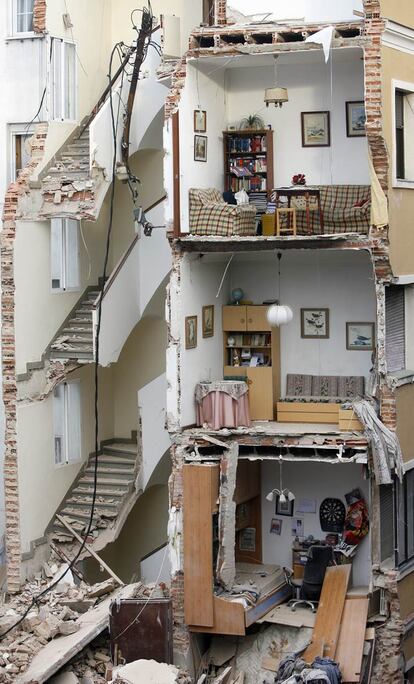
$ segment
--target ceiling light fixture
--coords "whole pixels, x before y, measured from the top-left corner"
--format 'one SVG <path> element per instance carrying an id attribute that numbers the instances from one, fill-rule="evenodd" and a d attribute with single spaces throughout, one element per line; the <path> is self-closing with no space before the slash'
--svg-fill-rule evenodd
<path id="1" fill-rule="evenodd" d="M 282 478 L 282 454 L 279 455 L 279 489 L 275 488 L 268 493 L 265 498 L 270 502 L 273 502 L 275 494 L 278 496 L 280 503 L 286 503 L 286 501 L 292 502 L 291 501 L 295 500 L 295 496 L 292 491 L 287 488 L 283 489 Z"/>
<path id="2" fill-rule="evenodd" d="M 264 100 L 267 107 L 271 104 L 274 104 L 275 107 L 279 107 L 281 108 L 283 104 L 289 101 L 288 92 L 287 88 L 278 86 L 277 61 L 279 56 L 274 54 L 274 75 L 275 83 L 274 87 L 265 89 Z"/>
<path id="3" fill-rule="evenodd" d="M 268 322 L 271 327 L 278 327 L 281 325 L 289 323 L 293 318 L 293 312 L 289 306 L 280 304 L 281 292 L 281 287 L 280 283 L 281 277 L 281 263 L 282 252 L 277 252 L 278 266 L 278 296 L 277 303 L 273 304 L 268 308 L 266 313 Z"/>

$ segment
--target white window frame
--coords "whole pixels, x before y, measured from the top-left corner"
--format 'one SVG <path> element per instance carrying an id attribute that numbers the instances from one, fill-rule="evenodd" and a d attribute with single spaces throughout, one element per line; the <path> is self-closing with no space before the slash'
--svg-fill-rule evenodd
<path id="1" fill-rule="evenodd" d="M 81 417 L 82 413 L 81 404 L 82 397 L 80 380 L 64 381 L 56 386 L 53 395 L 53 443 L 54 463 L 56 468 L 77 463 L 82 460 L 82 422 Z M 56 456 L 57 452 L 57 440 L 60 440 L 61 453 L 61 459 L 57 460 Z M 71 401 L 74 402 L 75 412 L 71 414 Z"/>
<path id="2" fill-rule="evenodd" d="M 54 37 L 52 39 L 52 55 L 50 67 L 49 111 L 51 116 L 51 120 L 58 121 L 63 121 L 73 123 L 77 123 L 77 89 L 78 77 L 76 53 L 76 44 L 72 41 Z M 73 58 L 73 83 L 68 82 L 68 78 L 65 69 L 66 59 L 66 55 L 69 45 L 72 50 Z M 57 54 L 59 54 L 59 61 L 57 61 Z"/>
<path id="3" fill-rule="evenodd" d="M 9 29 L 10 35 L 14 37 L 23 38 L 27 37 L 31 38 L 35 35 L 33 30 L 31 31 L 17 31 L 17 0 L 9 0 L 9 15 L 10 19 L 9 24 Z M 34 4 L 35 0 L 33 0 L 33 8 Z M 33 11 L 31 14 L 33 17 Z M 30 14 L 26 12 L 25 14 Z"/>
<path id="4" fill-rule="evenodd" d="M 53 218 L 50 223 L 50 285 L 52 293 L 78 292 L 81 288 L 80 255 L 80 244 L 79 240 L 80 228 L 80 222 L 73 219 L 63 218 Z M 56 236 L 60 231 L 60 255 L 54 258 L 54 250 L 58 249 L 59 245 L 56 241 Z M 70 284 L 70 275 L 71 269 L 70 258 L 74 266 L 75 282 Z M 53 287 L 53 279 L 54 281 L 59 274 L 60 287 Z M 69 240 L 69 231 L 72 231 L 76 229 L 75 235 L 75 239 Z M 71 254 L 69 250 L 70 244 L 75 244 L 75 255 Z"/>
<path id="5" fill-rule="evenodd" d="M 412 173 L 413 177 L 412 179 L 401 179 L 397 178 L 397 154 L 396 131 L 396 115 L 395 111 L 396 95 L 396 91 L 403 91 L 412 95 L 413 103 L 413 109 L 414 107 L 414 83 L 392 79 L 391 105 L 392 111 L 392 134 L 393 138 L 392 151 L 392 185 L 397 188 L 414 189 L 414 169 Z M 411 147 L 414 146 L 414 122 L 412 128 Z M 405 150 L 408 151 L 409 147 L 406 143 L 405 146 Z"/>
<path id="6" fill-rule="evenodd" d="M 11 182 L 17 179 L 17 172 L 15 160 L 16 154 L 16 140 L 17 136 L 25 136 L 29 139 L 33 134 L 33 128 L 27 124 L 9 124 L 9 148 L 8 181 Z"/>

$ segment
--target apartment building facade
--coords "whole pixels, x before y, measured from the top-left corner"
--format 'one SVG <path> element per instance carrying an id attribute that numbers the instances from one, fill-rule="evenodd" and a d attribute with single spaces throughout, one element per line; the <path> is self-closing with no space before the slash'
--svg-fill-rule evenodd
<path id="1" fill-rule="evenodd" d="M 214 2 L 214 23 L 192 31 L 189 48 L 174 71 L 166 104 L 165 145 L 166 220 L 172 249 L 172 268 L 167 297 L 167 420 L 172 443 L 169 535 L 175 622 L 175 652 L 178 663 L 191 661 L 192 641 L 201 635 L 244 635 L 273 608 L 289 597 L 278 571 L 295 563 L 303 543 L 326 538 L 336 546 L 335 559 L 341 558 L 340 540 L 353 540 L 348 591 L 364 600 L 372 632 L 372 681 L 401 682 L 412 677 L 413 657 L 412 551 L 414 538 L 411 419 L 414 403 L 412 350 L 413 288 L 411 136 L 414 15 L 410 2 L 367 1 L 335 4 L 335 18 L 325 3 L 303 3 L 291 18 L 269 4 L 267 16 L 246 16 L 245 4 Z M 255 584 L 261 569 L 274 578 L 252 602 L 244 602 L 240 587 Z M 360 514 L 358 540 L 345 527 L 356 504 Z M 234 206 L 232 194 L 243 192 L 248 194 L 248 203 Z M 292 651 L 304 647 L 309 634 L 299 632 Z M 305 185 L 291 185 L 300 173 L 306 177 Z M 322 649 L 320 655 L 334 655 L 335 650 Z"/>
<path id="2" fill-rule="evenodd" d="M 187 47 L 189 31 L 203 20 L 202 3 L 152 3 L 152 9 L 127 1 L 32 0 L 24 3 L 13 1 L 7 9 L 10 33 L 2 37 L 5 69 L 20 76 L 4 90 L 2 137 L 10 136 L 9 174 L 2 168 L 1 191 L 4 201 L 1 249 L 2 299 L 2 365 L 3 369 L 5 533 L 8 591 L 17 592 L 23 579 L 37 571 L 52 546 L 69 558 L 77 551 L 75 537 L 55 515 L 59 515 L 80 536 L 88 530 L 92 501 L 97 498 L 88 541 L 126 582 L 139 574 L 151 581 L 158 573 L 158 558 L 164 557 L 163 577 L 168 575 L 168 560 L 164 551 L 167 539 L 169 456 L 169 438 L 165 426 L 165 366 L 166 326 L 164 318 L 165 285 L 171 266 L 170 250 L 165 236 L 163 170 L 164 105 L 170 83 L 169 65 L 161 64 L 161 17 L 174 28 L 167 50 L 173 66 Z M 99 566 L 85 554 L 84 564 L 91 577 L 99 576 Z M 96 484 L 93 479 L 97 436 L 99 464 Z M 130 99 L 130 80 L 137 74 L 135 98 Z M 98 402 L 95 406 L 95 373 L 99 382 Z M 95 407 L 100 418 L 96 437 Z M 143 233 L 154 226 L 151 238 Z M 98 364 L 97 334 L 100 325 Z"/>

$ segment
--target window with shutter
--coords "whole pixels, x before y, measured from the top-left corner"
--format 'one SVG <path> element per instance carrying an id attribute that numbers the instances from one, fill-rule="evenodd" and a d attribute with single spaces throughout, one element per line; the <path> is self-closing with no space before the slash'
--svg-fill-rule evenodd
<path id="1" fill-rule="evenodd" d="M 52 118 L 56 120 L 76 120 L 76 48 L 74 44 L 53 37 L 51 75 L 52 79 L 51 102 Z"/>
<path id="2" fill-rule="evenodd" d="M 383 561 L 394 556 L 394 506 L 393 485 L 381 485 L 379 489 L 380 499 L 380 555 L 381 561 Z"/>
<path id="3" fill-rule="evenodd" d="M 52 290 L 57 291 L 77 290 L 80 286 L 79 234 L 79 222 L 72 219 L 57 218 L 51 220 L 51 276 Z"/>
<path id="4" fill-rule="evenodd" d="M 397 562 L 398 566 L 402 566 L 414 558 L 414 469 L 407 472 L 404 477 L 403 482 L 396 481 L 396 493 L 397 535 Z"/>
<path id="5" fill-rule="evenodd" d="M 386 289 L 386 355 L 388 372 L 394 372 L 405 369 L 405 294 L 403 286 L 388 286 Z"/>
<path id="6" fill-rule="evenodd" d="M 79 381 L 63 382 L 55 388 L 53 399 L 54 435 L 54 442 L 55 464 L 60 465 L 75 463 L 81 459 L 81 387 Z"/>
<path id="7" fill-rule="evenodd" d="M 411 151 L 414 144 L 414 83 L 394 81 L 394 139 L 393 162 L 393 181 L 395 186 L 407 187 L 411 187 L 414 180 L 414 159 Z"/>

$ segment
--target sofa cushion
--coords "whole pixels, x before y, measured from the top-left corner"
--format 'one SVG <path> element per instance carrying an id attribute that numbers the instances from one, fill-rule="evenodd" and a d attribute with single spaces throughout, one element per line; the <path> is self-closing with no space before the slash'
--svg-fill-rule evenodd
<path id="1" fill-rule="evenodd" d="M 303 374 L 287 374 L 286 387 L 286 395 L 294 397 L 304 397 L 312 395 L 312 376 Z"/>
<path id="2" fill-rule="evenodd" d="M 364 376 L 338 376 L 338 395 L 345 398 L 349 398 L 364 397 L 364 388 L 365 380 Z"/>
<path id="3" fill-rule="evenodd" d="M 312 378 L 312 396 L 338 396 L 338 376 L 318 375 L 314 375 Z"/>

